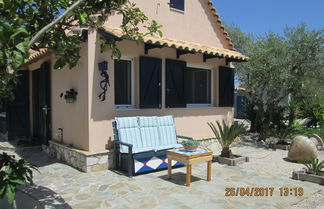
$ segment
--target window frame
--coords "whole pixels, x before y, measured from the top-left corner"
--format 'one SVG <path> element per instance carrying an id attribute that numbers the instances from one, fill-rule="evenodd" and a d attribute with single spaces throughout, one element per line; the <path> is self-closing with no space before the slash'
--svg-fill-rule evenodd
<path id="1" fill-rule="evenodd" d="M 210 103 L 200 103 L 202 104 L 194 103 L 186 103 L 186 108 L 203 108 L 214 107 L 213 103 L 214 99 L 214 71 L 211 67 L 199 65 L 191 64 L 187 63 L 187 69 L 185 70 L 188 70 L 188 68 L 193 68 L 205 70 L 209 70 L 210 72 Z"/>
<path id="2" fill-rule="evenodd" d="M 114 104 L 116 110 L 130 110 L 135 109 L 135 74 L 135 66 L 134 57 L 126 56 L 121 56 L 119 60 L 130 61 L 131 63 L 131 67 L 130 71 L 131 75 L 131 93 L 131 104 Z M 118 60 L 119 59 L 114 59 L 113 58 L 114 64 L 116 60 Z M 114 66 L 114 72 L 115 70 L 115 64 Z M 116 82 L 114 79 L 114 83 Z M 113 87 L 115 88 L 115 86 Z M 115 91 L 115 89 L 113 90 Z"/>
<path id="3" fill-rule="evenodd" d="M 184 13 L 185 11 L 185 1 L 187 0 L 183 0 L 183 10 L 173 7 L 172 6 L 171 0 L 169 0 L 169 6 L 171 11 L 175 11 L 180 13 Z"/>

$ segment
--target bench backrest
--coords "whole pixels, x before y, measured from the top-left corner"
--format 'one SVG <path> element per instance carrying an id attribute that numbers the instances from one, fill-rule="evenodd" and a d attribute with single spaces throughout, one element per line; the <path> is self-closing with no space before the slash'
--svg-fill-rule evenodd
<path id="1" fill-rule="evenodd" d="M 176 145 L 177 143 L 177 139 L 175 127 L 173 117 L 171 116 L 162 116 L 164 117 L 159 117 L 157 118 L 159 126 L 158 128 L 159 132 L 160 140 L 160 145 L 165 146 L 165 145 L 168 146 L 170 145 L 171 147 Z"/>
<path id="2" fill-rule="evenodd" d="M 143 146 L 143 145 L 137 119 L 136 117 L 120 117 L 115 119 L 116 121 L 117 128 L 119 141 L 131 144 L 133 145 L 133 150 L 144 147 Z M 120 152 L 127 153 L 128 151 L 128 147 L 124 146 L 120 146 Z"/>
<path id="3" fill-rule="evenodd" d="M 151 149 L 155 149 L 158 145 L 159 147 L 160 139 L 158 129 L 158 124 L 157 117 L 153 117 L 138 117 L 138 121 L 140 129 L 141 136 L 143 147 L 144 148 Z"/>
<path id="4" fill-rule="evenodd" d="M 151 150 L 155 150 L 175 147 L 177 144 L 177 140 L 175 128 L 173 118 L 172 116 L 166 116 L 158 117 L 154 116 L 150 117 L 144 117 L 120 117 L 115 119 L 118 133 L 118 140 L 131 144 L 133 144 L 133 152 L 135 153 L 139 151 Z M 124 153 L 128 153 L 128 148 L 125 146 L 120 146 L 120 151 Z"/>

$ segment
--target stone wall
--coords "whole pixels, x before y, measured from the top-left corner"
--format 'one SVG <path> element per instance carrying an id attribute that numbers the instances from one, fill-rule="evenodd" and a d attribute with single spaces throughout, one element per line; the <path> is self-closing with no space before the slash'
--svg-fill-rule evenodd
<path id="1" fill-rule="evenodd" d="M 60 143 L 53 141 L 49 141 L 49 147 L 44 149 L 50 156 L 66 163 L 71 166 L 80 170 L 84 172 L 89 172 L 105 170 L 112 168 L 114 168 L 115 163 L 114 162 L 114 152 L 109 150 L 102 152 L 88 152 L 81 150 L 76 149 Z"/>

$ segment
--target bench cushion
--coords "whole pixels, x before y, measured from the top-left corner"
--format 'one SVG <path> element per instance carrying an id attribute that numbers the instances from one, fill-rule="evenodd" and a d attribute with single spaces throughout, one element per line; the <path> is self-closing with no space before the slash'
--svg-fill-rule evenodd
<path id="1" fill-rule="evenodd" d="M 143 148 L 143 146 L 141 138 L 140 131 L 136 117 L 122 117 L 120 118 L 116 118 L 117 126 L 119 141 L 131 144 L 133 145 L 133 153 L 137 152 Z M 124 153 L 128 153 L 128 147 L 126 146 L 121 145 L 120 148 L 120 152 Z"/>
<path id="2" fill-rule="evenodd" d="M 158 122 L 159 126 L 158 127 L 160 138 L 160 146 L 163 147 L 168 147 L 172 148 L 178 146 L 179 148 L 179 144 L 177 144 L 176 130 L 175 129 L 173 117 L 170 115 L 168 116 L 158 117 Z"/>
<path id="3" fill-rule="evenodd" d="M 151 117 L 138 117 L 138 120 L 140 131 L 143 147 L 145 150 L 145 148 L 148 150 L 157 150 L 160 143 L 159 137 L 158 126 L 157 117 L 155 116 Z"/>

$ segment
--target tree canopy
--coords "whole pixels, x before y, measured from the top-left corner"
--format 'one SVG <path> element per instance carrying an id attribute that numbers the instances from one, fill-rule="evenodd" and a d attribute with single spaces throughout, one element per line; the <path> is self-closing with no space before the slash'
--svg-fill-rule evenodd
<path id="1" fill-rule="evenodd" d="M 319 97 L 323 98 L 324 60 L 324 30 L 309 30 L 305 24 L 301 24 L 296 27 L 286 27 L 282 36 L 274 33 L 268 33 L 262 36 L 256 37 L 251 34 L 245 34 L 235 25 L 228 25 L 227 29 L 237 50 L 238 50 L 251 58 L 249 62 L 236 65 L 237 72 L 237 76 L 242 86 L 246 88 L 246 91 L 253 109 L 258 114 L 260 129 L 267 130 L 269 125 L 275 123 L 278 114 L 286 109 L 289 105 L 289 101 L 305 101 L 310 102 Z"/>
<path id="2" fill-rule="evenodd" d="M 54 52 L 57 60 L 54 66 L 57 70 L 67 65 L 72 69 L 78 62 L 80 57 L 79 53 L 82 33 L 73 32 L 75 28 L 85 28 L 85 29 L 101 27 L 110 14 L 117 13 L 123 16 L 123 19 L 121 27 L 126 37 L 137 41 L 141 41 L 145 35 L 157 33 L 161 36 L 160 26 L 154 19 L 150 22 L 143 12 L 132 3 L 127 3 L 127 0 L 90 0 L 92 1 L 81 0 L 0 0 L 0 68 L 2 69 L 0 87 L 0 98 L 10 95 L 12 84 L 15 80 L 17 69 L 24 63 L 29 56 L 30 50 L 37 51 L 44 49 Z M 109 47 L 118 55 L 118 50 L 115 43 L 109 43 Z M 143 26 L 147 30 L 142 32 L 139 28 Z"/>

